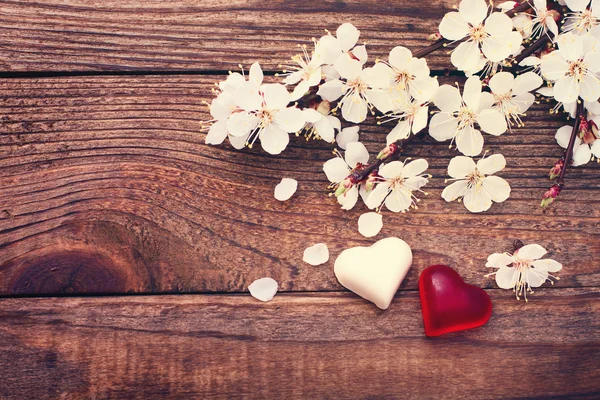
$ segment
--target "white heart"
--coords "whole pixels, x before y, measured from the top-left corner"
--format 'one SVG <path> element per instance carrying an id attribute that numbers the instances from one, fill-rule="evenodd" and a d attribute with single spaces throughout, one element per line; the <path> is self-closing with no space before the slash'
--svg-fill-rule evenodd
<path id="1" fill-rule="evenodd" d="M 355 247 L 344 250 L 337 258 L 334 265 L 334 272 L 340 284 L 367 300 L 372 302 L 381 309 L 387 309 L 400 285 L 410 269 L 412 262 L 412 252 L 407 242 L 395 237 L 391 237 L 380 240 L 369 247 Z"/>

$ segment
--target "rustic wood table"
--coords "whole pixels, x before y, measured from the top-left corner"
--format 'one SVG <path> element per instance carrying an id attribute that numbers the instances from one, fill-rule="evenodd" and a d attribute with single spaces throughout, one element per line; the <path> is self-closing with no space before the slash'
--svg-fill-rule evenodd
<path id="1" fill-rule="evenodd" d="M 553 136 L 565 117 L 548 115 L 549 104 L 536 104 L 526 118 L 527 126 L 498 137 L 486 136 L 486 148 L 503 152 L 509 164 L 503 174 L 513 188 L 511 199 L 478 216 L 458 204 L 440 200 L 447 162 L 457 152 L 428 138 L 411 145 L 405 156 L 426 156 L 435 177 L 419 210 L 403 214 L 384 213 L 385 225 L 379 237 L 400 236 L 414 249 L 414 264 L 390 308 L 384 312 L 343 289 L 333 275 L 333 260 L 345 247 L 373 244 L 357 233 L 357 217 L 367 209 L 362 205 L 344 213 L 327 193 L 322 163 L 331 157 L 331 145 L 295 139 L 280 157 L 271 157 L 259 149 L 237 151 L 229 146 L 206 146 L 199 122 L 210 118 L 205 105 L 214 83 L 230 71 L 258 60 L 268 72 L 297 52 L 297 46 L 347 21 L 357 25 L 372 59 L 384 57 L 395 44 L 420 49 L 454 0 L 241 1 L 191 0 L 4 0 L 0 2 L 0 296 L 0 399 L 93 398 L 393 398 L 600 398 L 600 168 L 595 162 L 568 172 L 567 187 L 556 204 L 544 211 L 539 208 L 540 195 L 550 186 L 546 171 L 562 153 Z M 432 339 L 424 337 L 417 287 L 419 273 L 437 262 L 451 265 L 470 283 L 486 288 L 495 307 L 490 322 L 482 328 Z M 486 277 L 485 259 L 493 252 L 509 251 L 514 239 L 544 245 L 564 267 L 558 285 L 537 290 L 527 305 Z M 272 302 L 262 303 L 247 295 L 247 285 L 265 275 L 278 280 L 281 290 Z M 303 249 L 316 242 L 328 242 L 332 258 L 317 268 L 301 262 Z M 361 129 L 361 138 L 371 152 L 379 151 L 390 128 L 378 127 L 372 120 Z M 273 187 L 283 177 L 295 177 L 301 184 L 293 200 L 283 203 L 273 199 Z M 431 67 L 442 75 L 450 57 L 442 50 L 427 58 Z M 447 83 L 460 78 L 440 77 Z"/>

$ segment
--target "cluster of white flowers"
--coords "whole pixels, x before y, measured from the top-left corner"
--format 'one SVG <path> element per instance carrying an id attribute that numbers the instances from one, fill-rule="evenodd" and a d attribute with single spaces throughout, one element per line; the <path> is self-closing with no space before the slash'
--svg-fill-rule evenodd
<path id="1" fill-rule="evenodd" d="M 369 63 L 366 45 L 359 43 L 360 31 L 350 23 L 344 23 L 335 31 L 313 40 L 313 48 L 303 45 L 287 65 L 279 65 L 282 71 L 266 82 L 260 64 L 254 63 L 247 72 L 233 72 L 213 90 L 216 96 L 210 105 L 212 120 L 208 121 L 206 143 L 216 145 L 228 138 L 234 148 L 252 147 L 257 142 L 268 153 L 278 155 L 288 146 L 290 134 L 337 144 L 333 158 L 325 162 L 323 169 L 330 183 L 329 187 L 343 210 L 353 209 L 360 197 L 370 211 L 359 217 L 359 233 L 371 238 L 382 230 L 382 208 L 396 213 L 418 208 L 419 198 L 432 176 L 425 173 L 430 164 L 424 159 L 399 161 L 402 148 L 415 134 L 425 131 L 436 141 L 448 141 L 460 154 L 449 161 L 447 185 L 440 196 L 445 200 L 462 202 L 468 211 L 475 213 L 487 211 L 493 204 L 505 201 L 512 191 L 507 181 L 494 175 L 507 165 L 502 154 L 484 155 L 476 163 L 472 158 L 481 155 L 485 147 L 483 133 L 498 136 L 521 126 L 528 110 L 535 102 L 535 94 L 555 99 L 557 104 L 550 112 L 557 112 L 561 107 L 575 118 L 575 126 L 563 126 L 556 134 L 557 144 L 568 149 L 549 175 L 558 182 L 544 195 L 542 204 L 549 204 L 559 192 L 572 147 L 573 166 L 581 165 L 600 156 L 600 137 L 597 124 L 600 120 L 600 0 L 534 0 L 522 2 L 508 1 L 496 6 L 485 0 L 462 0 L 456 10 L 445 14 L 439 26 L 439 39 L 433 46 L 414 53 L 402 46 L 393 47 L 386 59 Z M 527 256 L 528 246 L 513 255 L 495 255 L 488 265 L 502 267 L 496 276 L 501 287 L 508 287 L 506 265 L 512 261 L 520 272 L 512 274 L 510 284 L 521 294 L 538 284 L 530 266 L 542 269 L 548 262 L 534 262 Z M 423 56 L 434 50 L 452 45 L 450 62 L 467 77 L 462 85 L 439 84 Z M 386 146 L 373 160 L 360 140 L 358 126 L 371 115 L 375 116 L 379 125 L 393 123 L 387 136 Z M 273 191 L 279 201 L 291 199 L 299 183 L 285 177 Z M 329 258 L 325 245 L 319 244 L 306 250 L 305 261 L 316 266 Z M 277 290 L 270 281 L 268 291 Z"/>
<path id="2" fill-rule="evenodd" d="M 214 90 L 217 95 L 210 105 L 211 120 L 206 140 L 210 144 L 221 144 L 227 137 L 234 148 L 251 147 L 258 142 L 269 154 L 279 154 L 287 147 L 291 133 L 336 144 L 339 148 L 323 167 L 333 193 L 344 211 L 352 209 L 361 197 L 368 208 L 380 212 L 384 207 L 393 212 L 403 212 L 417 207 L 419 194 L 432 176 L 425 173 L 429 163 L 424 159 L 398 161 L 403 141 L 426 129 L 430 136 L 437 141 L 449 141 L 462 155 L 451 160 L 448 170 L 452 182 L 441 194 L 446 201 L 460 200 L 470 212 L 485 212 L 493 203 L 507 200 L 511 188 L 505 180 L 491 175 L 504 168 L 506 160 L 500 153 L 475 161 L 470 157 L 480 156 L 485 146 L 483 133 L 497 136 L 522 125 L 527 111 L 535 102 L 534 91 L 553 98 L 567 111 L 574 115 L 578 102 L 584 102 L 589 118 L 578 117 L 578 134 L 573 147 L 574 165 L 580 165 L 600 156 L 600 142 L 596 122 L 600 117 L 600 54 L 598 44 L 600 7 L 586 0 L 564 0 L 571 11 L 562 16 L 554 2 L 534 0 L 530 3 L 505 2 L 495 7 L 484 0 L 462 0 L 456 10 L 446 14 L 439 25 L 439 33 L 444 46 L 455 44 L 450 61 L 468 77 L 461 90 L 460 85 L 439 85 L 437 78 L 432 76 L 426 61 L 402 46 L 393 47 L 387 59 L 369 63 L 366 46 L 359 43 L 360 31 L 350 23 L 344 23 L 335 31 L 313 40 L 314 49 L 303 45 L 288 65 L 280 65 L 279 83 L 266 83 L 259 63 L 253 64 L 247 74 L 234 72 Z M 387 136 L 387 146 L 373 161 L 359 137 L 357 124 L 342 128 L 342 123 L 361 124 L 370 114 L 377 115 L 378 124 L 394 123 Z M 285 179 L 275 192 L 277 198 L 285 202 L 297 188 L 296 181 Z M 566 125 L 557 132 L 556 139 L 563 148 L 568 146 L 573 128 Z M 375 231 L 381 219 L 369 217 L 362 220 L 364 231 Z M 519 75 L 513 68 L 518 62 L 522 69 Z M 371 230 L 365 221 L 374 221 Z M 527 44 L 536 48 L 527 52 Z"/>

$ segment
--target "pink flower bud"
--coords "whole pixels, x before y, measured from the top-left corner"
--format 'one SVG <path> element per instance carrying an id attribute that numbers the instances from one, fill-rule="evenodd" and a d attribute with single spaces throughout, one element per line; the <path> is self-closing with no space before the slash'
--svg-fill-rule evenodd
<path id="1" fill-rule="evenodd" d="M 375 171 L 373 172 L 371 172 L 366 181 L 365 187 L 368 193 L 369 192 L 373 190 L 375 185 L 379 179 L 379 176 L 377 172 Z"/>
<path id="2" fill-rule="evenodd" d="M 562 169 L 564 166 L 564 161 L 561 157 L 561 159 L 557 161 L 553 167 L 551 169 L 549 174 L 549 178 L 553 180 L 560 176 Z"/>
<path id="3" fill-rule="evenodd" d="M 541 207 L 544 208 L 548 206 L 554 202 L 554 201 L 558 196 L 560 194 L 561 188 L 558 184 L 555 184 L 542 196 Z"/>
<path id="4" fill-rule="evenodd" d="M 337 197 L 344 194 L 355 185 L 354 180 L 351 174 L 350 176 L 346 177 L 338 186 L 333 194 Z"/>
<path id="5" fill-rule="evenodd" d="M 391 143 L 391 144 L 387 146 L 382 150 L 381 150 L 377 156 L 377 159 L 386 159 L 397 152 L 399 148 L 397 144 L 395 143 Z"/>

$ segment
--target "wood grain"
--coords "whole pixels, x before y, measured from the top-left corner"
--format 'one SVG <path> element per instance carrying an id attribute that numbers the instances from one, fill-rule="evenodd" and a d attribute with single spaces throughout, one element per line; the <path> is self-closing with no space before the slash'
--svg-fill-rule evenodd
<path id="1" fill-rule="evenodd" d="M 342 290 L 332 272 L 333 259 L 346 247 L 374 243 L 357 233 L 357 217 L 367 209 L 362 204 L 349 212 L 340 211 L 334 199 L 328 198 L 322 164 L 332 156 L 330 144 L 296 139 L 280 157 L 272 157 L 258 149 L 237 151 L 228 146 L 205 146 L 200 120 L 210 118 L 200 102 L 211 99 L 210 86 L 220 77 L 160 76 L 132 77 L 85 77 L 6 80 L 0 87 L 3 118 L 0 143 L 0 294 L 216 292 L 241 292 L 255 279 L 272 275 L 284 291 Z M 445 203 L 440 197 L 446 175 L 445 166 L 457 152 L 428 138 L 407 149 L 406 156 L 428 158 L 434 177 L 427 189 L 430 193 L 417 212 L 402 214 L 384 213 L 384 228 L 379 238 L 394 235 L 405 239 L 415 251 L 415 264 L 401 289 L 413 290 L 422 269 L 434 263 L 448 263 L 474 284 L 492 288 L 496 284 L 484 278 L 486 257 L 491 253 L 510 250 L 514 238 L 547 246 L 552 256 L 565 265 L 560 287 L 596 286 L 600 284 L 600 223 L 598 166 L 595 162 L 569 171 L 567 188 L 556 205 L 544 212 L 539 208 L 539 198 L 549 185 L 547 169 L 562 153 L 552 136 L 564 122 L 563 117 L 549 117 L 545 103 L 529 113 L 527 127 L 499 137 L 486 136 L 486 148 L 505 155 L 509 166 L 500 174 L 512 184 L 512 198 L 481 215 L 470 214 L 458 203 Z M 300 261 L 305 247 L 321 241 L 329 245 L 332 259 L 323 266 L 313 267 Z M 362 128 L 361 139 L 373 153 L 382 147 L 390 127 L 379 127 L 371 121 Z M 281 203 L 273 199 L 272 190 L 281 177 L 293 177 L 301 183 L 293 200 Z"/>
<path id="2" fill-rule="evenodd" d="M 24 1 L 6 0 L 0 2 L 0 67 L 5 71 L 197 71 L 237 69 L 239 62 L 247 66 L 256 61 L 261 62 L 266 70 L 278 70 L 277 66 L 288 59 L 297 52 L 297 44 L 310 44 L 311 38 L 322 36 L 327 28 L 333 33 L 342 22 L 352 22 L 362 31 L 360 42 L 366 42 L 372 61 L 377 57 L 386 57 L 393 46 L 402 45 L 415 50 L 425 46 L 428 35 L 436 32 L 440 20 L 456 2 L 452 0 L 420 0 L 418 8 L 414 2 L 365 0 L 329 0 L 316 2 L 241 0 L 224 2 L 215 0 L 160 0 L 136 1 L 54 0 Z M 434 68 L 447 68 L 450 59 L 442 53 L 433 55 L 428 61 Z"/>
<path id="3" fill-rule="evenodd" d="M 0 299 L 0 372 L 3 378 L 0 395 L 4 399 L 37 398 L 258 398 L 457 398 L 597 398 L 600 393 L 600 291 L 596 289 L 565 289 L 561 290 L 540 290 L 535 300 L 527 304 L 515 301 L 507 290 L 491 290 L 495 310 L 489 323 L 482 328 L 432 339 L 424 337 L 417 292 L 399 293 L 385 313 L 351 294 L 278 295 L 271 303 L 261 303 L 248 296 L 215 295 L 47 299 Z"/>

